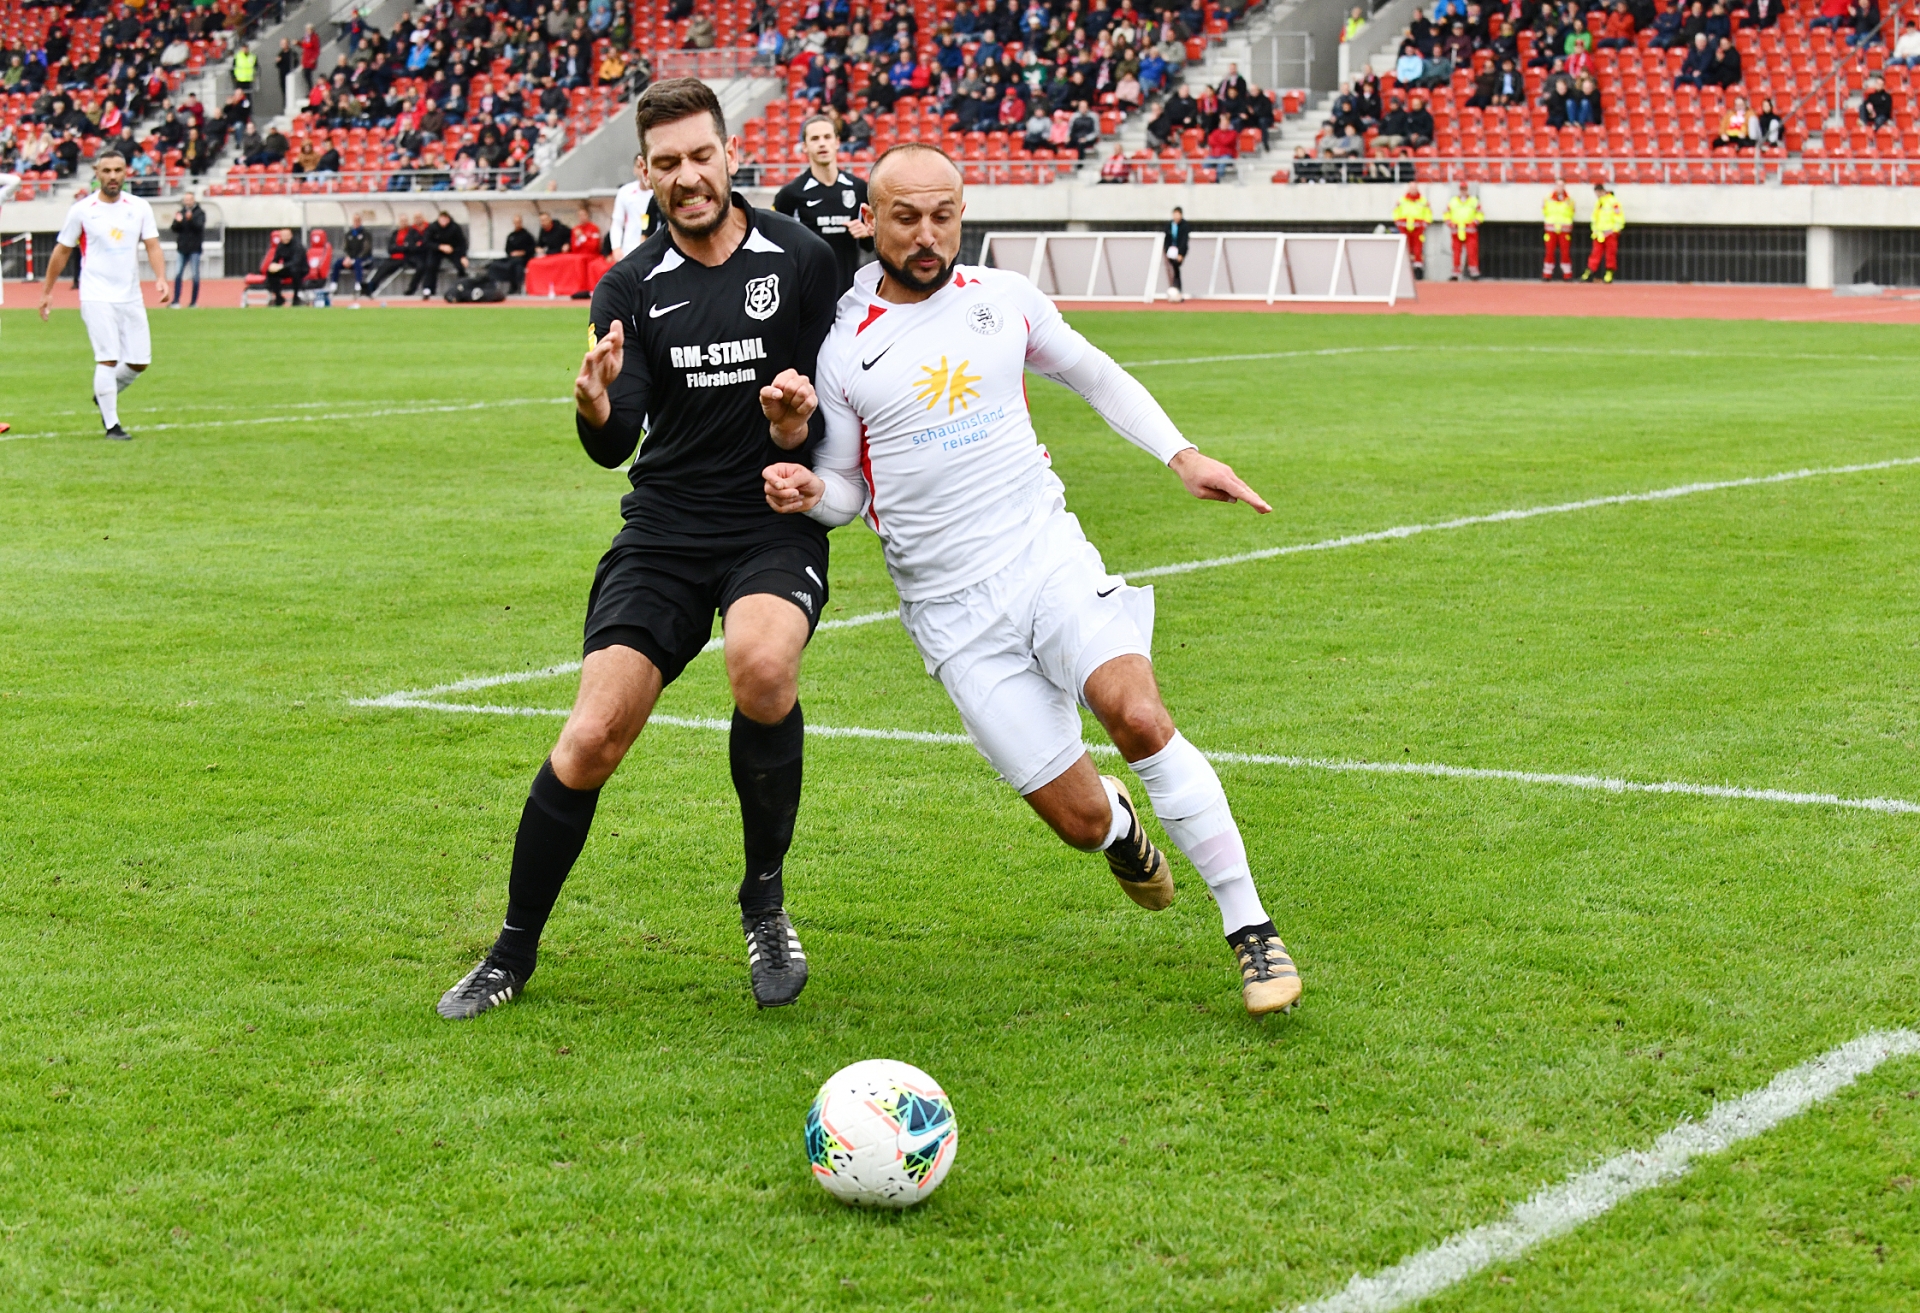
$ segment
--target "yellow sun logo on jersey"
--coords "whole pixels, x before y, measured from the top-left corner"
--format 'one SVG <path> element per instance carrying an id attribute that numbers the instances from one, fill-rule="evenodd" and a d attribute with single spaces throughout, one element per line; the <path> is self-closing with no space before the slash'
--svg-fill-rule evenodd
<path id="1" fill-rule="evenodd" d="M 926 408 L 930 410 L 944 397 L 947 403 L 947 412 L 951 415 L 956 404 L 963 410 L 968 409 L 970 400 L 979 399 L 979 393 L 971 386 L 983 377 L 966 373 L 970 361 L 964 360 L 957 366 L 949 368 L 947 357 L 943 355 L 938 366 L 920 366 L 924 376 L 916 385 L 917 398 L 925 402 Z"/>
<path id="2" fill-rule="evenodd" d="M 123 230 L 118 228 L 111 228 L 108 234 L 111 240 L 117 242 L 123 238 Z"/>

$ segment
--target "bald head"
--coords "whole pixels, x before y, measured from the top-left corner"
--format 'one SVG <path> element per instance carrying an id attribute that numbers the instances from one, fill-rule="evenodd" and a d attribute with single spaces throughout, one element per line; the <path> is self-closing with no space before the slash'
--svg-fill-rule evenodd
<path id="1" fill-rule="evenodd" d="M 882 155 L 870 172 L 868 205 L 874 230 L 875 253 L 885 273 L 880 289 L 881 298 L 899 303 L 925 300 L 946 285 L 959 252 L 964 211 L 963 180 L 959 170 L 943 152 L 929 146 L 912 144 L 895 147 Z"/>
<path id="2" fill-rule="evenodd" d="M 949 195 L 956 204 L 963 202 L 963 180 L 959 169 L 943 151 L 924 143 L 903 143 L 883 153 L 870 172 L 868 183 L 869 198 L 877 210 L 884 199 L 896 191 L 903 194 L 940 193 Z"/>

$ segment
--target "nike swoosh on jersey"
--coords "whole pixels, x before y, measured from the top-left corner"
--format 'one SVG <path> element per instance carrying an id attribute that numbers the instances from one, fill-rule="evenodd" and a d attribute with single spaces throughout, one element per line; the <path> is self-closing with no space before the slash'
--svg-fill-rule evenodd
<path id="1" fill-rule="evenodd" d="M 890 351 L 893 344 L 890 344 L 871 360 L 862 360 L 862 367 L 863 371 L 870 370 L 886 354 Z"/>
<path id="2" fill-rule="evenodd" d="M 1100 598 L 1104 598 L 1116 591 L 1119 585 L 1102 592 L 1097 592 L 1096 596 Z"/>
<path id="3" fill-rule="evenodd" d="M 655 319 L 690 304 L 689 300 L 663 307 L 649 307 L 649 319 Z"/>
<path id="4" fill-rule="evenodd" d="M 822 202 L 821 198 L 816 198 L 806 202 L 809 207 L 816 206 Z"/>

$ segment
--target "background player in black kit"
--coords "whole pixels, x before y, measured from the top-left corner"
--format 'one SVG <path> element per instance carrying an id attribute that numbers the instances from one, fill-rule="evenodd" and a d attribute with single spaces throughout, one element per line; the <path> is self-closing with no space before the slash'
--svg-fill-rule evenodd
<path id="1" fill-rule="evenodd" d="M 811 375 L 838 299 L 833 258 L 825 243 L 788 218 L 751 209 L 730 190 L 738 155 L 712 90 L 693 78 L 655 82 L 637 102 L 636 121 L 649 179 L 667 221 L 602 278 L 591 301 L 594 339 L 575 384 L 578 435 L 593 460 L 612 468 L 628 457 L 646 430 L 622 505 L 625 524 L 598 566 L 589 602 L 580 690 L 558 742 L 533 782 L 515 842 L 505 923 L 489 955 L 444 995 L 437 1010 L 450 1019 L 471 1018 L 518 995 L 534 969 L 539 938 L 564 880 L 584 845 L 600 790 L 636 739 L 661 693 L 709 639 L 716 610 L 723 619 L 727 675 L 735 700 L 729 759 L 743 818 L 746 870 L 739 894 L 753 993 L 760 1007 L 791 1003 L 806 981 L 805 957 L 783 907 L 782 863 L 791 842 L 801 787 L 803 720 L 796 693 L 800 657 L 827 600 L 826 531 L 809 519 L 775 514 L 764 500 L 761 470 L 773 460 L 806 460 L 812 445 L 807 421 L 788 411 L 783 370 Z"/>
<path id="2" fill-rule="evenodd" d="M 873 226 L 861 219 L 861 211 L 867 200 L 866 182 L 839 168 L 839 125 L 830 115 L 816 113 L 802 124 L 803 146 L 809 161 L 809 170 L 777 191 L 772 206 L 777 212 L 794 217 L 826 240 L 837 260 L 839 273 L 836 296 L 850 288 L 865 253 L 872 252 Z"/>

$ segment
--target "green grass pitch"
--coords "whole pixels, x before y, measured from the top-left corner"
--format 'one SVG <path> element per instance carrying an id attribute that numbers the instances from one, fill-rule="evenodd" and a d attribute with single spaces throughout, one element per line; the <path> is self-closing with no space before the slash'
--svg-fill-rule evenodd
<path id="1" fill-rule="evenodd" d="M 1859 1033 L 1915 1022 L 1920 818 L 1814 806 L 1255 766 L 1223 768 L 1264 892 L 1307 981 L 1296 1015 L 1249 1022 L 1205 888 L 1183 862 L 1173 910 L 1140 913 L 1093 859 L 1064 850 L 966 747 L 816 738 L 788 890 L 814 975 L 798 1007 L 754 1012 L 733 907 L 739 827 L 720 733 L 654 727 L 608 788 L 527 997 L 473 1025 L 440 1022 L 431 1006 L 497 929 L 519 803 L 559 720 L 354 707 L 352 700 L 576 659 L 584 596 L 625 482 L 579 452 L 563 400 L 585 341 L 579 309 L 155 313 L 156 367 L 124 400 L 131 446 L 98 441 L 79 318 L 6 313 L 1 364 L 0 652 L 0 1309 L 1270 1309 L 1308 1301 L 1439 1240 Z M 1496 524 L 1158 579 L 1157 665 L 1176 719 L 1202 748 L 1920 798 L 1920 468 L 1906 467 Z M 1509 508 L 1920 453 L 1920 333 L 1884 326 L 1110 313 L 1076 320 L 1122 361 L 1295 352 L 1139 371 L 1183 427 L 1274 501 L 1274 515 L 1196 502 L 1065 392 L 1034 380 L 1035 417 L 1088 532 L 1117 571 Z M 1444 1309 L 1913 1308 L 1920 1274 L 1920 1063 L 1905 1061 L 1618 1211 L 1434 1299 Z M 808 1179 L 801 1118 L 821 1078 L 870 1055 L 921 1064 L 953 1093 L 962 1133 L 957 1167 L 927 1207 L 899 1217 L 846 1211 Z M 812 723 L 954 732 L 959 722 L 894 623 L 821 634 L 806 658 L 803 696 Z M 891 605 L 875 539 L 857 524 L 834 534 L 833 615 Z M 662 701 L 665 713 L 725 715 L 721 666 L 705 657 Z M 556 677 L 463 696 L 536 708 L 565 707 L 572 682 Z"/>

